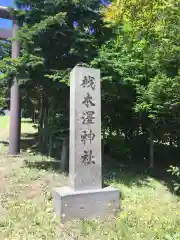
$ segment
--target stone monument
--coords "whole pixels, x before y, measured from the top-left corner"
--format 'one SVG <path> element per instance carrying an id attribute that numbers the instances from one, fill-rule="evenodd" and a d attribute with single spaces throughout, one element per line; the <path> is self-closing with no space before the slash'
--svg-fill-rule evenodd
<path id="1" fill-rule="evenodd" d="M 52 193 L 53 197 L 53 201 L 56 213 L 60 217 L 62 222 L 69 220 L 86 218 L 91 219 L 97 217 L 107 216 L 116 214 L 118 212 L 120 204 L 120 191 L 112 187 L 102 188 L 102 173 L 101 150 L 101 105 L 100 82 L 100 70 L 96 69 L 76 66 L 71 72 L 70 87 L 70 135 L 69 158 L 69 186 L 54 188 Z"/>

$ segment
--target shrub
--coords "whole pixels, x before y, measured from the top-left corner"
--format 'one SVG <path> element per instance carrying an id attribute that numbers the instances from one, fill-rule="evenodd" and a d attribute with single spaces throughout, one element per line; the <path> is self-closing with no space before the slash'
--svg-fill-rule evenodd
<path id="1" fill-rule="evenodd" d="M 174 177 L 175 175 L 176 180 L 173 180 L 174 187 L 174 191 L 177 192 L 179 192 L 180 194 L 180 167 L 174 166 L 171 165 L 169 170 L 167 171 L 170 172 L 171 172 Z"/>

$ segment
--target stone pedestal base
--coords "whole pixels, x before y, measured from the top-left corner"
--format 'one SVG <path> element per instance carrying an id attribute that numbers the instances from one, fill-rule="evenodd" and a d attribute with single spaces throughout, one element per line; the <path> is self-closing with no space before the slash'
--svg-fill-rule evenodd
<path id="1" fill-rule="evenodd" d="M 62 223 L 70 220 L 81 219 L 92 219 L 98 217 L 103 217 L 107 216 L 116 215 L 120 208 L 120 194 L 119 190 L 111 187 L 107 187 L 102 189 L 91 190 L 81 191 L 75 191 L 68 187 L 62 187 L 58 188 L 54 188 L 52 193 L 53 197 L 53 202 L 55 209 L 56 213 L 61 219 Z"/>

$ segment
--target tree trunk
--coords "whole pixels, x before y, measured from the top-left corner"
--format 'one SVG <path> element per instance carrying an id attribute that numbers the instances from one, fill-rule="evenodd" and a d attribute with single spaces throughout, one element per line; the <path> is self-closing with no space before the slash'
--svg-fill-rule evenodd
<path id="1" fill-rule="evenodd" d="M 62 145 L 61 160 L 61 168 L 63 172 L 67 172 L 68 170 L 68 140 L 69 139 L 65 138 L 64 137 Z"/>
<path id="2" fill-rule="evenodd" d="M 110 126 L 109 128 L 109 136 L 111 139 L 113 131 L 113 130 Z"/>
<path id="3" fill-rule="evenodd" d="M 51 157 L 52 153 L 52 149 L 53 145 L 52 142 L 53 142 L 52 138 L 52 134 L 49 138 L 49 157 Z"/>
<path id="4" fill-rule="evenodd" d="M 43 93 L 40 104 L 40 108 L 39 121 L 38 131 L 39 135 L 39 145 L 41 146 L 43 141 L 42 136 L 43 123 L 44 117 L 44 93 Z"/>
<path id="5" fill-rule="evenodd" d="M 34 106 L 33 117 L 33 122 L 35 125 L 36 121 L 36 108 Z"/>
<path id="6" fill-rule="evenodd" d="M 169 137 L 169 145 L 172 150 L 173 147 L 173 141 L 171 135 Z"/>
<path id="7" fill-rule="evenodd" d="M 154 168 L 154 142 L 153 135 L 153 131 L 152 127 L 150 127 L 149 132 L 149 166 L 150 168 Z"/>
<path id="8" fill-rule="evenodd" d="M 48 150 L 48 108 L 46 107 L 44 111 L 43 127 L 42 140 L 42 146 L 43 148 L 42 147 L 43 153 L 44 153 L 46 154 Z"/>
<path id="9" fill-rule="evenodd" d="M 102 129 L 102 135 L 101 144 L 102 158 L 104 157 L 104 148 L 106 135 L 105 134 L 105 129 Z"/>
<path id="10" fill-rule="evenodd" d="M 40 108 L 39 121 L 39 131 L 43 128 L 43 124 L 44 112 L 44 98 L 41 99 Z"/>
<path id="11" fill-rule="evenodd" d="M 44 98 L 44 108 L 43 123 L 42 139 L 42 150 L 44 154 L 48 154 L 49 149 L 48 144 L 49 146 L 49 134 L 48 125 L 49 109 L 48 97 L 47 94 Z"/>

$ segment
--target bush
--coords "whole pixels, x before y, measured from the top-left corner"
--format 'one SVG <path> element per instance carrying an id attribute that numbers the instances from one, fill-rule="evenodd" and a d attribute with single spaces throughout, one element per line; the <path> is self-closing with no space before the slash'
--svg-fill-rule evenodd
<path id="1" fill-rule="evenodd" d="M 129 151 L 129 150 L 126 144 L 123 136 L 114 136 L 110 137 L 106 138 L 108 139 L 104 139 L 104 151 L 105 155 L 107 155 L 113 159 L 116 159 L 117 161 L 124 162 L 122 161 L 127 162 L 128 156 L 130 156 Z"/>
<path id="2" fill-rule="evenodd" d="M 175 175 L 176 180 L 174 182 L 173 180 L 174 187 L 174 191 L 180 193 L 180 167 L 174 166 L 171 165 L 169 170 L 167 171 L 170 172 L 171 172 L 174 177 Z"/>

